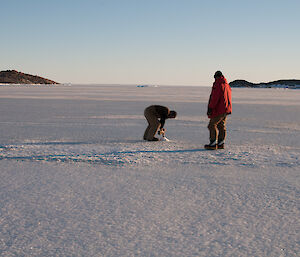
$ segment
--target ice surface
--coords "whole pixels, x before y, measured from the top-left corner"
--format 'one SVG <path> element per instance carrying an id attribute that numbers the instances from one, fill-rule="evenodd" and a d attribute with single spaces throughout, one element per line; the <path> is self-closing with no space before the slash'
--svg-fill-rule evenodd
<path id="1" fill-rule="evenodd" d="M 300 231 L 300 145 L 300 91 L 280 89 L 233 89 L 233 112 L 228 121 L 228 137 L 225 150 L 215 151 L 204 151 L 203 146 L 208 140 L 206 109 L 210 87 L 143 87 L 114 85 L 22 86 L 0 86 L 0 172 L 0 256 L 297 256 L 300 251 L 299 235 Z M 171 141 L 146 142 L 141 139 L 147 124 L 143 116 L 144 108 L 152 104 L 163 104 L 178 112 L 178 119 L 166 121 L 166 135 Z"/>

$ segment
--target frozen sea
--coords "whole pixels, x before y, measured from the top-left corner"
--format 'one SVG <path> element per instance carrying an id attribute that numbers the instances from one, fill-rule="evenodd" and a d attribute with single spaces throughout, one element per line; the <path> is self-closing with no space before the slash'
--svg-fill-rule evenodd
<path id="1" fill-rule="evenodd" d="M 228 135 L 225 150 L 207 151 L 202 148 L 208 141 L 206 109 L 211 87 L 174 87 L 160 86 L 139 87 L 132 85 L 85 85 L 29 86 L 0 86 L 0 250 L 0 256 L 193 256 L 300 256 L 300 90 L 278 89 L 233 89 L 233 112 L 228 121 Z M 178 111 L 178 119 L 165 121 L 169 142 L 146 142 L 141 139 L 147 124 L 143 116 L 144 108 L 152 104 L 161 104 Z"/>

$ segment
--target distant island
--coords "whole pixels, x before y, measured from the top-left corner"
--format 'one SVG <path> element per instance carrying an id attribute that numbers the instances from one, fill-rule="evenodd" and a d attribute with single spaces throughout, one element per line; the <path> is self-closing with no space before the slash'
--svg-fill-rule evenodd
<path id="1" fill-rule="evenodd" d="M 1 71 L 0 74 L 0 83 L 11 84 L 60 84 L 54 81 L 41 77 L 34 75 L 27 74 L 13 70 L 8 70 L 4 71 Z"/>
<path id="2" fill-rule="evenodd" d="M 240 88 L 284 88 L 296 89 L 300 89 L 300 80 L 290 79 L 288 80 L 279 80 L 265 83 L 263 82 L 259 83 L 255 83 L 249 82 L 245 80 L 235 80 L 229 83 L 231 87 Z"/>

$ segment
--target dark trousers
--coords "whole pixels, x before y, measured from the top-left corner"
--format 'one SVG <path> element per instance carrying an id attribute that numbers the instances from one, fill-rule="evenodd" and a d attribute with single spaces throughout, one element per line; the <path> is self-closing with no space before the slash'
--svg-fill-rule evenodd
<path id="1" fill-rule="evenodd" d="M 148 124 L 148 126 L 145 131 L 144 136 L 144 140 L 152 140 L 154 137 L 156 133 L 160 127 L 160 123 L 158 119 L 155 114 L 155 108 L 153 107 L 147 107 L 144 112 L 144 115 L 147 120 Z"/>
<path id="2" fill-rule="evenodd" d="M 223 114 L 216 117 L 210 119 L 210 121 L 208 125 L 208 127 L 210 134 L 210 142 L 213 142 L 217 141 L 219 143 L 223 141 L 225 141 L 226 135 L 226 126 L 227 114 Z"/>

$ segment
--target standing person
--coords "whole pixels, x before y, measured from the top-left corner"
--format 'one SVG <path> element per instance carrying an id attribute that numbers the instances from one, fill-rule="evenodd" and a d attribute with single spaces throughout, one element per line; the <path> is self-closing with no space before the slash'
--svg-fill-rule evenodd
<path id="1" fill-rule="evenodd" d="M 145 131 L 144 136 L 144 140 L 151 141 L 158 141 L 159 139 L 155 137 L 156 132 L 157 132 L 159 128 L 162 133 L 166 130 L 164 128 L 165 120 L 171 118 L 176 118 L 177 114 L 174 110 L 170 111 L 168 107 L 157 105 L 151 105 L 144 110 L 144 115 L 148 122 L 148 126 Z"/>
<path id="2" fill-rule="evenodd" d="M 231 114 L 232 110 L 231 89 L 226 79 L 223 75 L 221 71 L 216 71 L 214 75 L 215 81 L 213 85 L 208 104 L 207 114 L 210 119 L 208 126 L 209 131 L 210 135 L 210 144 L 205 145 L 205 149 L 213 150 L 217 149 L 224 149 L 224 145 L 226 136 L 226 123 L 227 115 Z"/>

